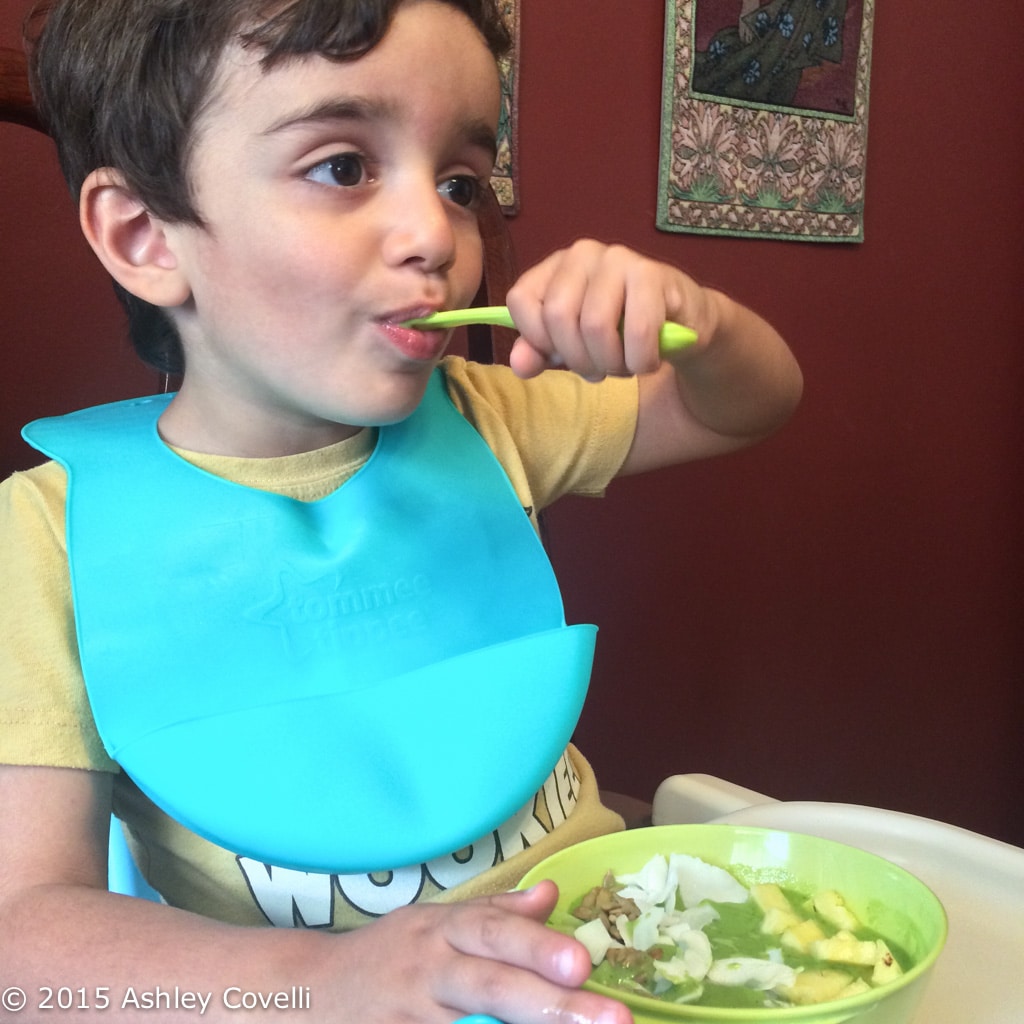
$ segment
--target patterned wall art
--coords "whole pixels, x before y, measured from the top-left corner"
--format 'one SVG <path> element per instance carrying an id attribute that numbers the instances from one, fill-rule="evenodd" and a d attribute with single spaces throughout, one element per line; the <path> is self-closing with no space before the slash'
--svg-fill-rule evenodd
<path id="1" fill-rule="evenodd" d="M 657 228 L 668 231 L 812 241 L 861 242 L 863 237 L 871 37 L 875 0 L 667 0 Z"/>
<path id="2" fill-rule="evenodd" d="M 514 215 L 519 210 L 517 144 L 519 59 L 520 45 L 518 0 L 499 0 L 501 12 L 509 28 L 513 43 L 512 51 L 499 62 L 502 92 L 502 101 L 498 133 L 498 151 L 492 183 L 493 189 L 504 212 L 508 215 Z"/>

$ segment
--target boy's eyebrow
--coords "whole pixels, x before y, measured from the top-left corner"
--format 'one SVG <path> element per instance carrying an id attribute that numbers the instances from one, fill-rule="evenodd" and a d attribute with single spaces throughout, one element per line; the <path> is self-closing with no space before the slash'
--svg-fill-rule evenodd
<path id="1" fill-rule="evenodd" d="M 304 110 L 287 115 L 268 126 L 262 133 L 267 136 L 292 129 L 329 121 L 353 121 L 366 123 L 399 120 L 399 113 L 393 104 L 383 100 L 360 98 L 329 99 L 316 103 Z M 470 118 L 456 126 L 456 133 L 471 144 L 484 150 L 496 159 L 497 153 L 497 138 L 495 130 L 487 121 Z"/>

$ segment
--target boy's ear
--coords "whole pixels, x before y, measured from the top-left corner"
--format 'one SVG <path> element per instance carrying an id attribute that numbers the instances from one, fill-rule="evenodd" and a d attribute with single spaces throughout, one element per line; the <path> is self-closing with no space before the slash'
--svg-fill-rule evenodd
<path id="1" fill-rule="evenodd" d="M 111 168 L 99 168 L 90 174 L 82 187 L 79 208 L 81 226 L 87 240 L 106 269 L 127 291 L 156 306 L 169 307 L 181 305 L 191 296 L 190 287 L 168 238 L 164 222 L 154 216 L 128 187 L 119 173 Z"/>

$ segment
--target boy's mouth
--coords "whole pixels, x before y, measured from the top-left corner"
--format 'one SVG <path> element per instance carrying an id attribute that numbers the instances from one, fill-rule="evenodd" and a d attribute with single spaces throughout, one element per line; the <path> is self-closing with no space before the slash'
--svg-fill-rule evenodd
<path id="1" fill-rule="evenodd" d="M 447 346 L 450 332 L 445 330 L 428 330 L 403 326 L 404 320 L 411 319 L 415 316 L 427 315 L 427 312 L 412 312 L 407 315 L 403 312 L 401 320 L 390 317 L 381 323 L 381 329 L 391 346 L 408 359 L 418 362 L 436 362 L 441 356 Z"/>

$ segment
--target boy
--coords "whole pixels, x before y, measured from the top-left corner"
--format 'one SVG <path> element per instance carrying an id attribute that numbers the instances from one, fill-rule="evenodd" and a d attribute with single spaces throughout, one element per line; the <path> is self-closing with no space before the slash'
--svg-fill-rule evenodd
<path id="1" fill-rule="evenodd" d="M 625 1007 L 579 990 L 590 966 L 581 946 L 542 927 L 555 898 L 550 883 L 517 895 L 505 891 L 535 861 L 557 847 L 619 826 L 600 803 L 589 767 L 571 746 L 513 781 L 514 808 L 445 833 L 450 842 L 382 863 L 352 834 L 352 850 L 312 871 L 302 849 L 320 839 L 315 821 L 294 851 L 272 856 L 290 836 L 269 835 L 281 800 L 255 825 L 222 821 L 254 789 L 238 779 L 270 759 L 310 810 L 318 793 L 339 816 L 347 806 L 327 792 L 351 780 L 314 770 L 342 762 L 367 789 L 401 763 L 405 748 L 346 757 L 366 738 L 348 716 L 360 686 L 341 694 L 334 730 L 302 774 L 292 690 L 334 657 L 359 681 L 390 662 L 382 686 L 449 661 L 448 637 L 471 637 L 453 656 L 473 656 L 540 603 L 558 607 L 529 529 L 479 592 L 462 590 L 466 572 L 445 573 L 456 558 L 490 559 L 498 507 L 538 509 L 566 491 L 599 492 L 613 477 L 732 450 L 774 431 L 796 407 L 801 375 L 780 337 L 753 313 L 668 266 L 588 240 L 553 255 L 523 276 L 507 298 L 521 333 L 507 370 L 442 359 L 448 336 L 403 327 L 407 319 L 470 302 L 481 274 L 475 207 L 492 165 L 500 91 L 493 57 L 506 42 L 489 0 L 58 0 L 34 56 L 40 107 L 55 137 L 88 240 L 139 315 L 173 328 L 142 336 L 150 361 L 184 374 L 180 391 L 166 404 L 137 404 L 97 421 L 124 446 L 82 445 L 78 419 L 34 427 L 28 436 L 71 468 L 51 462 L 2 486 L 0 703 L 4 723 L 0 773 L 0 964 L 33 1000 L 44 984 L 84 990 L 112 1021 L 144 1010 L 141 991 L 211 994 L 202 1014 L 214 1020 L 238 1015 L 226 991 L 310 993 L 295 1006 L 272 1011 L 283 1020 L 448 1021 L 479 1011 L 509 1022 L 629 1020 Z M 215 705 L 254 686 L 266 661 L 272 715 L 283 715 L 283 754 L 266 755 L 223 727 L 211 735 L 240 759 L 182 789 L 175 784 L 206 756 L 190 723 L 260 715 L 265 708 Z M 148 876 L 168 906 L 106 893 L 106 844 L 111 808 L 127 823 Z M 119 773 L 111 737 L 126 729 L 124 766 L 176 729 L 146 718 L 155 703 L 188 720 L 170 762 Z M 344 592 L 351 567 L 392 558 L 392 543 L 402 555 L 385 588 Z M 662 361 L 656 329 L 666 319 L 693 326 L 699 342 Z M 441 422 L 457 443 L 402 461 Z M 195 1000 L 161 1003 L 161 1021 L 194 1016 Z M 500 479 L 480 502 L 469 492 L 498 465 L 479 439 L 499 457 Z M 305 574 L 277 555 L 278 539 L 318 568 Z M 446 464 L 467 458 L 455 495 L 444 492 Z M 469 791 L 434 795 L 459 819 Z M 507 600 L 514 611 L 489 620 L 483 605 Z M 224 609 L 241 590 L 249 602 L 234 619 Z M 523 560 L 532 566 L 522 583 L 505 584 Z M 561 720 L 573 710 L 571 697 L 544 717 Z M 482 731 L 517 727 L 510 720 L 476 723 Z M 362 653 L 358 625 L 379 640 Z M 377 600 L 396 616 L 366 618 Z M 223 785 L 210 813 L 195 806 Z M 549 633 L 547 611 L 529 629 Z"/>

